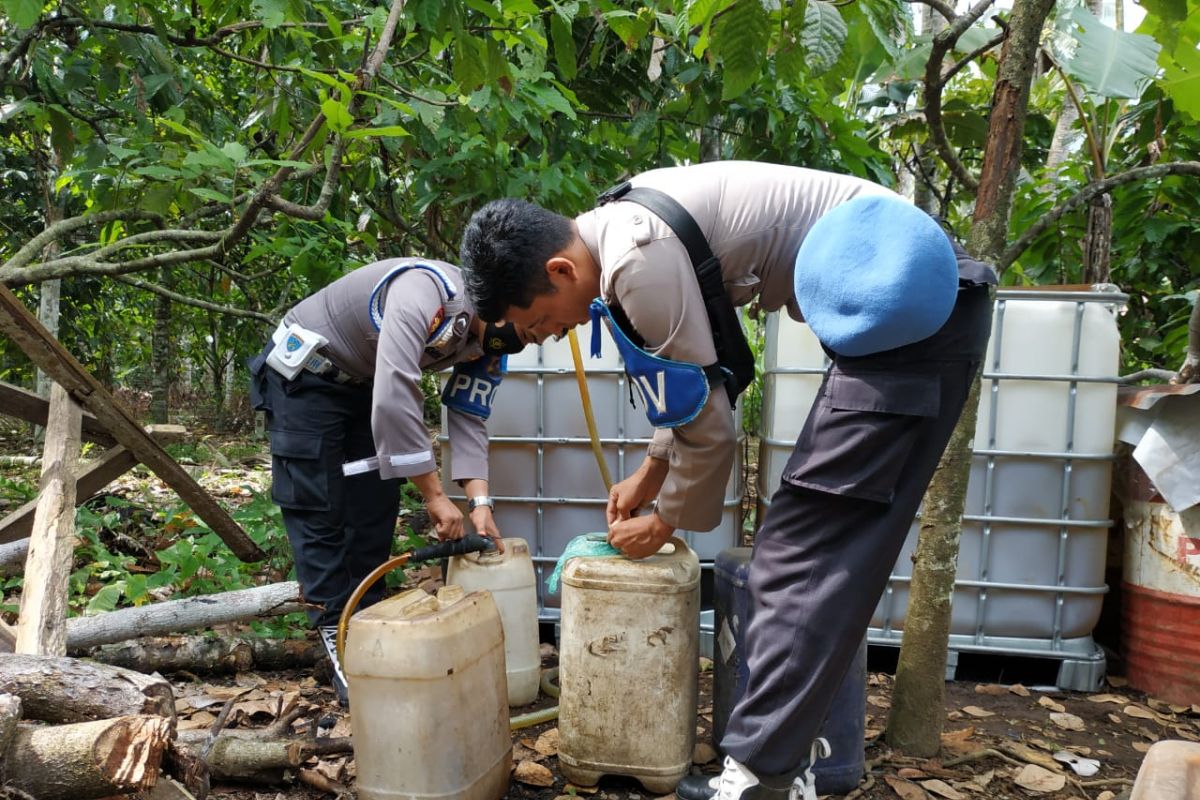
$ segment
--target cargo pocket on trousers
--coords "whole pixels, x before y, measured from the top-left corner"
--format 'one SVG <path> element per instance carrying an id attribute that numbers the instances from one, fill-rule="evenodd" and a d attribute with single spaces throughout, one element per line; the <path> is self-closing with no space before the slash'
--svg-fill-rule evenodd
<path id="1" fill-rule="evenodd" d="M 891 502 L 898 481 L 904 470 L 924 418 L 935 417 L 939 413 L 940 378 L 938 374 L 906 374 L 839 371 L 835 366 L 783 471 L 783 480 L 793 485 L 878 502 Z"/>
<path id="2" fill-rule="evenodd" d="M 279 506 L 290 509 L 326 511 L 330 509 L 328 475 L 322 456 L 322 439 L 315 435 L 284 430 L 271 430 L 269 434 L 272 457 L 272 498 Z"/>

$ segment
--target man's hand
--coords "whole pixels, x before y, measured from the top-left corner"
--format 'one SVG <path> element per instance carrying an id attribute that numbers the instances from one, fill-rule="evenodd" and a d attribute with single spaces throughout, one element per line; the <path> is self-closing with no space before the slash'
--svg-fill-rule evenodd
<path id="1" fill-rule="evenodd" d="M 437 538 L 442 541 L 461 539 L 464 533 L 463 524 L 463 514 L 445 494 L 440 494 L 425 499 L 425 507 L 435 527 Z"/>
<path id="2" fill-rule="evenodd" d="M 674 528 L 667 524 L 655 513 L 640 517 L 635 517 L 618 521 L 610 525 L 608 540 L 610 544 L 631 559 L 641 559 L 655 554 L 674 533 Z"/>
<path id="3" fill-rule="evenodd" d="M 471 522 L 477 533 L 492 540 L 498 553 L 504 553 L 503 541 L 493 516 L 492 508 L 486 505 L 479 505 L 469 513 Z"/>
<path id="4" fill-rule="evenodd" d="M 657 497 L 668 472 L 668 462 L 657 459 L 647 458 L 634 474 L 612 486 L 610 491 L 606 512 L 607 523 L 611 528 L 615 522 L 631 519 L 637 515 L 639 510 L 650 503 Z"/>

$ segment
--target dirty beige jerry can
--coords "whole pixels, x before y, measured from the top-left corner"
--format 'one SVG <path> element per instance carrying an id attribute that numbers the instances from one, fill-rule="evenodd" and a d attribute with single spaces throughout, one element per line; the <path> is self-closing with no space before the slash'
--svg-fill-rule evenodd
<path id="1" fill-rule="evenodd" d="M 620 558 L 576 558 L 563 569 L 560 656 L 559 761 L 563 774 L 573 783 L 586 787 L 595 786 L 603 774 L 635 777 L 650 793 L 669 794 L 691 766 L 696 724 L 698 677 L 699 562 L 696 554 L 679 538 L 672 538 L 657 555 L 637 561 Z"/>
<path id="2" fill-rule="evenodd" d="M 449 585 L 433 596 L 421 590 L 408 591 L 359 611 L 350 620 L 343 661 L 349 686 L 351 723 L 356 765 L 357 797 L 364 800 L 499 800 L 507 792 L 511 763 L 511 749 L 502 628 L 498 610 L 489 592 L 466 592 L 460 587 Z"/>
<path id="3" fill-rule="evenodd" d="M 540 653 L 535 571 L 526 540 L 517 537 L 503 538 L 505 553 L 492 550 L 450 558 L 446 583 L 463 587 L 467 591 L 489 591 L 499 610 L 505 637 L 504 646 L 509 706 L 521 706 L 531 703 L 537 698 L 540 678 Z"/>

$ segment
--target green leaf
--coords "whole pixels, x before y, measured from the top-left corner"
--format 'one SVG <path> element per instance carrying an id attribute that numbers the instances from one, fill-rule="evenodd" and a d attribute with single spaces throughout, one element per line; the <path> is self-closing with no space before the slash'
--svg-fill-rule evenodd
<path id="1" fill-rule="evenodd" d="M 390 126 L 361 128 L 347 131 L 342 134 L 345 138 L 354 139 L 358 139 L 372 137 L 400 137 L 412 135 L 404 127 L 397 125 Z"/>
<path id="2" fill-rule="evenodd" d="M 255 17 L 262 20 L 265 27 L 269 29 L 275 28 L 283 24 L 286 20 L 286 15 L 288 4 L 287 0 L 253 0 L 252 9 Z"/>
<path id="3" fill-rule="evenodd" d="M 225 154 L 234 164 L 235 166 L 239 166 L 243 164 L 248 156 L 248 152 L 245 146 L 237 142 L 228 142 L 221 148 L 221 152 Z"/>
<path id="4" fill-rule="evenodd" d="M 551 15 L 550 26 L 551 38 L 555 61 L 564 80 L 570 81 L 574 79 L 577 73 L 577 52 L 570 24 L 558 13 Z"/>
<path id="5" fill-rule="evenodd" d="M 140 175 L 160 180 L 172 180 L 181 176 L 182 173 L 178 170 L 170 167 L 159 165 L 150 165 L 152 166 L 140 167 L 133 170 L 134 173 Z"/>
<path id="6" fill-rule="evenodd" d="M 85 611 L 90 614 L 114 610 L 125 588 L 125 581 L 116 581 L 102 587 L 87 603 Z"/>
<path id="7" fill-rule="evenodd" d="M 191 193 L 206 200 L 215 201 L 223 203 L 230 203 L 233 199 L 228 195 L 213 189 L 204 187 L 194 187 L 187 190 Z"/>
<path id="8" fill-rule="evenodd" d="M 300 67 L 300 72 L 306 76 L 317 80 L 338 90 L 341 95 L 344 102 L 348 103 L 352 95 L 352 91 L 350 86 L 325 73 Z"/>
<path id="9" fill-rule="evenodd" d="M 810 73 L 817 76 L 835 64 L 840 56 L 846 39 L 847 27 L 837 7 L 827 0 L 810 0 L 806 9 L 805 25 L 801 33 L 801 41 L 805 49 Z"/>
<path id="10" fill-rule="evenodd" d="M 481 87 L 485 82 L 487 69 L 485 60 L 484 43 L 480 40 L 467 36 L 455 36 L 453 72 L 454 77 L 463 93 L 470 93 Z"/>
<path id="11" fill-rule="evenodd" d="M 1085 8 L 1077 8 L 1071 18 L 1077 27 L 1071 32 L 1078 43 L 1075 54 L 1065 65 L 1065 69 L 1092 93 L 1109 98 L 1137 98 L 1157 72 L 1157 63 L 1160 47 L 1151 37 L 1140 34 L 1118 31 L 1105 25 L 1093 14 Z"/>
<path id="12" fill-rule="evenodd" d="M 745 0 L 734 4 L 729 10 L 717 19 L 713 30 L 712 49 L 715 55 L 720 58 L 723 69 L 722 78 L 722 100 L 727 101 L 741 96 L 759 77 L 770 36 L 770 16 L 760 0 Z"/>
<path id="13" fill-rule="evenodd" d="M 3 7 L 7 16 L 11 18 L 14 25 L 19 28 L 27 28 L 36 23 L 42 12 L 43 4 L 42 0 L 3 0 Z"/>
<path id="14" fill-rule="evenodd" d="M 159 117 L 158 122 L 162 125 L 171 130 L 186 136 L 198 142 L 207 143 L 207 140 L 199 133 L 184 125 L 166 117 Z"/>
<path id="15" fill-rule="evenodd" d="M 340 38 L 345 34 L 339 18 L 324 5 L 317 5 L 316 8 L 322 15 L 326 21 L 327 26 L 336 38 Z"/>
<path id="16" fill-rule="evenodd" d="M 526 89 L 527 93 L 533 97 L 536 103 L 546 109 L 562 113 L 572 119 L 576 118 L 575 112 L 571 105 L 569 100 L 554 87 L 535 84 L 530 84 Z"/>
<path id="17" fill-rule="evenodd" d="M 1177 109 L 1186 113 L 1196 120 L 1200 120 L 1200 52 L 1193 48 L 1180 48 L 1172 58 L 1163 60 L 1163 77 L 1160 82 L 1164 92 L 1172 98 Z"/>
<path id="18" fill-rule="evenodd" d="M 634 49 L 641 40 L 650 32 L 653 22 L 651 15 L 621 10 L 604 12 L 603 17 L 613 31 L 622 41 L 628 49 Z M 758 0 L 746 0 L 746 2 L 758 2 Z"/>
<path id="19" fill-rule="evenodd" d="M 334 99 L 331 98 L 324 101 L 321 105 L 321 109 L 329 125 L 330 129 L 336 132 L 341 132 L 347 130 L 353 122 L 353 120 L 346 106 Z"/>

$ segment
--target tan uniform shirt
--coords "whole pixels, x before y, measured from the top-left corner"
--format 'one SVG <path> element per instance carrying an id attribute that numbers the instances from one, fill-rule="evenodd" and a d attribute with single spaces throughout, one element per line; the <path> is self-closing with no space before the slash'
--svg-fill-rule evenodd
<path id="1" fill-rule="evenodd" d="M 325 336 L 330 342 L 321 351 L 339 367 L 357 378 L 373 379 L 372 427 L 381 477 L 392 478 L 423 474 L 437 469 L 429 432 L 423 420 L 424 396 L 420 386 L 422 371 L 438 371 L 482 356 L 481 345 L 468 326 L 438 353 L 425 348 L 432 324 L 443 307 L 443 295 L 437 277 L 425 270 L 409 270 L 392 279 L 385 290 L 382 329 L 376 332 L 369 313 L 369 299 L 375 284 L 397 266 L 413 263 L 435 264 L 446 274 L 461 297 L 465 296 L 461 271 L 448 263 L 428 259 L 400 258 L 371 263 L 357 269 L 297 304 L 284 318 Z M 447 415 L 452 464 L 451 480 L 488 479 L 488 442 L 484 420 L 451 409 Z"/>
<path id="2" fill-rule="evenodd" d="M 721 263 L 724 285 L 735 305 L 745 305 L 756 297 L 766 311 L 786 307 L 793 318 L 802 319 L 792 293 L 795 256 L 811 225 L 827 211 L 855 197 L 874 194 L 896 196 L 889 189 L 859 178 L 806 169 L 751 162 L 714 162 L 648 171 L 632 179 L 631 184 L 659 189 L 673 197 L 693 216 Z M 633 202 L 615 202 L 577 217 L 580 236 L 601 268 L 601 296 L 607 302 L 618 302 L 652 354 L 706 366 L 717 361 L 710 326 L 691 262 L 683 245 L 663 220 Z M 690 423 L 671 429 L 656 430 L 648 455 L 669 461 L 670 471 L 658 499 L 657 512 L 670 526 L 691 530 L 711 530 L 720 523 L 725 488 L 735 456 L 736 432 L 726 392 L 712 391 L 703 411 Z"/>

